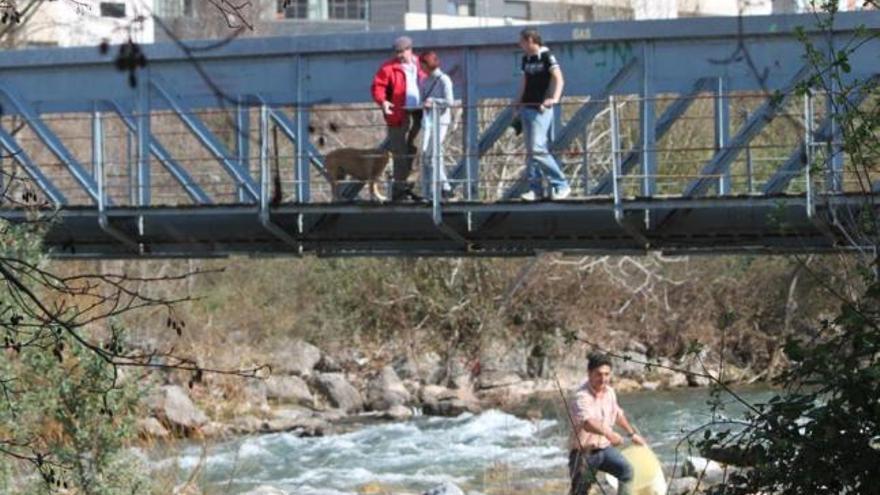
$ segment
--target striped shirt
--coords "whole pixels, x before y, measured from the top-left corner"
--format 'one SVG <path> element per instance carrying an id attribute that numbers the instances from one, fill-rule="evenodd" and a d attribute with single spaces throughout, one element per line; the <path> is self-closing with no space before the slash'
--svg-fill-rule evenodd
<path id="1" fill-rule="evenodd" d="M 570 436 L 570 449 L 587 451 L 609 447 L 612 443 L 603 435 L 592 433 L 583 429 L 583 423 L 587 420 L 595 420 L 608 429 L 613 428 L 621 411 L 617 401 L 616 392 L 608 385 L 600 395 L 595 393 L 589 383 L 585 382 L 575 392 L 570 406 L 572 422 L 578 427 L 577 433 L 573 432 Z"/>

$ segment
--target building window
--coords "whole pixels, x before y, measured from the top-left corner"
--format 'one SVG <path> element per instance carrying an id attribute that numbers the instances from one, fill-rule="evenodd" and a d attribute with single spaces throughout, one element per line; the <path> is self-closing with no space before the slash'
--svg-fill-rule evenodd
<path id="1" fill-rule="evenodd" d="M 593 20 L 593 15 L 592 6 L 572 6 L 568 8 L 568 22 L 585 22 Z"/>
<path id="2" fill-rule="evenodd" d="M 323 20 L 331 19 L 354 20 L 363 20 L 367 18 L 368 0 L 278 0 L 278 7 L 277 12 L 287 18 L 298 19 Z"/>
<path id="3" fill-rule="evenodd" d="M 329 18 L 334 19 L 365 20 L 367 16 L 367 0 L 329 0 Z"/>
<path id="4" fill-rule="evenodd" d="M 154 13 L 157 17 L 164 18 L 168 18 L 191 17 L 193 14 L 193 0 L 154 0 Z"/>
<path id="5" fill-rule="evenodd" d="M 278 0 L 278 12 L 283 13 L 285 18 L 300 19 L 309 19 L 309 0 Z"/>
<path id="6" fill-rule="evenodd" d="M 513 19 L 527 20 L 530 19 L 530 5 L 527 1 L 505 0 L 504 5 L 504 16 Z"/>
<path id="7" fill-rule="evenodd" d="M 460 16 L 476 16 L 476 0 L 447 0 L 447 12 L 449 15 Z"/>
<path id="8" fill-rule="evenodd" d="M 124 3 L 112 2 L 100 2 L 100 15 L 103 17 L 122 18 L 126 17 L 126 7 Z"/>

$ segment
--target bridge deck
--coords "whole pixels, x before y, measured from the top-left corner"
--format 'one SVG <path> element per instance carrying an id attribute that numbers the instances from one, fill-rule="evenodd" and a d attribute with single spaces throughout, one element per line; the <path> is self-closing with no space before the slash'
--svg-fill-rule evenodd
<path id="1" fill-rule="evenodd" d="M 109 222 L 123 234 L 142 243 L 137 251 L 123 244 L 100 227 L 95 209 L 76 207 L 59 211 L 46 240 L 53 254 L 60 257 L 120 257 L 143 256 L 166 257 L 207 257 L 243 254 L 260 255 L 316 254 L 322 256 L 381 255 L 428 256 L 528 256 L 545 250 L 575 253 L 643 253 L 649 248 L 669 253 L 763 253 L 825 251 L 848 245 L 846 239 L 831 227 L 830 209 L 853 216 L 866 205 L 862 195 L 835 196 L 821 201 L 814 218 L 809 218 L 806 196 L 781 195 L 773 197 L 732 197 L 695 199 L 665 198 L 632 199 L 625 203 L 624 228 L 615 219 L 613 201 L 607 198 L 536 203 L 508 202 L 490 203 L 451 203 L 444 208 L 444 223 L 454 234 L 445 231 L 433 223 L 430 205 L 416 204 L 383 205 L 363 202 L 329 205 L 282 205 L 272 209 L 271 221 L 290 235 L 290 239 L 280 238 L 261 223 L 258 207 L 246 204 L 215 206 L 153 208 L 119 208 L 109 212 Z M 644 228 L 646 215 L 649 220 L 671 211 L 683 212 L 663 225 Z"/>

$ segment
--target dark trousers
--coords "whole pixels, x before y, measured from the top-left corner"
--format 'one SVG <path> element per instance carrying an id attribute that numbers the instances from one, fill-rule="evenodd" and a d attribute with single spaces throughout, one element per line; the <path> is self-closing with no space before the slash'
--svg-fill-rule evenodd
<path id="1" fill-rule="evenodd" d="M 596 480 L 597 471 L 607 472 L 617 478 L 621 484 L 631 481 L 633 477 L 633 469 L 629 463 L 615 447 L 609 447 L 602 449 L 597 449 L 587 453 L 571 449 L 569 457 L 569 470 L 571 481 L 570 495 L 587 495 L 591 486 Z"/>
<path id="2" fill-rule="evenodd" d="M 407 191 L 411 191 L 412 185 L 407 182 L 411 174 L 417 150 L 415 141 L 421 128 L 422 111 L 407 111 L 402 125 L 397 127 L 388 127 L 388 134 L 390 149 L 393 156 L 393 174 L 392 199 L 401 199 Z"/>

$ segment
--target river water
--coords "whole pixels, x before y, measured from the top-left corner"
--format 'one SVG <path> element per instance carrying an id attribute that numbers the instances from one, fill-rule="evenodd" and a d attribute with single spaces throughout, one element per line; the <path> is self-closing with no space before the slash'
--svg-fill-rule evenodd
<path id="1" fill-rule="evenodd" d="M 371 424 L 348 433 L 316 438 L 303 438 L 284 433 L 245 437 L 208 446 L 207 451 L 199 446 L 187 446 L 175 453 L 158 454 L 157 467 L 179 469 L 181 478 L 201 463 L 204 486 L 211 493 L 242 493 L 260 485 L 270 485 L 298 495 L 328 495 L 355 494 L 366 485 L 378 483 L 390 489 L 416 493 L 445 481 L 451 481 L 466 489 L 490 493 L 518 492 L 537 493 L 556 491 L 565 484 L 566 442 L 569 422 L 560 396 L 533 400 L 520 411 L 536 418 L 539 410 L 543 418 L 531 420 L 492 409 L 476 415 L 466 414 L 455 418 L 419 417 L 407 422 Z M 668 466 L 688 455 L 686 444 L 678 445 L 685 433 L 712 420 L 711 396 L 706 389 L 686 389 L 666 392 L 642 392 L 620 395 L 619 400 L 627 415 L 649 440 L 663 462 Z M 772 394 L 765 389 L 738 390 L 738 394 L 752 403 L 766 401 Z M 739 417 L 745 409 L 729 396 L 721 396 L 725 416 Z"/>

